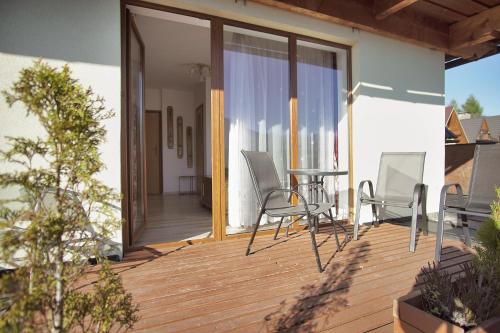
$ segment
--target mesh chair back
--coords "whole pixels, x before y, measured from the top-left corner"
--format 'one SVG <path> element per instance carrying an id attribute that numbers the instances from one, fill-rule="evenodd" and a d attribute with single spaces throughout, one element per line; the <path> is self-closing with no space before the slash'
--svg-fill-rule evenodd
<path id="1" fill-rule="evenodd" d="M 496 199 L 496 188 L 500 186 L 500 174 L 499 170 L 500 164 L 500 144 L 489 144 L 487 145 L 476 145 L 475 149 L 472 173 L 469 190 L 469 196 L 467 205 L 467 209 L 475 210 L 473 208 L 478 208 L 490 211 L 490 206 Z"/>
<path id="2" fill-rule="evenodd" d="M 247 163 L 260 207 L 262 207 L 263 201 L 269 192 L 273 190 L 282 188 L 275 165 L 270 155 L 266 152 L 246 151 L 242 149 L 242 153 Z M 284 192 L 277 192 L 272 194 L 266 205 L 267 208 L 272 208 L 289 207 L 286 197 Z"/>
<path id="3" fill-rule="evenodd" d="M 57 192 L 56 188 L 46 188 L 43 192 L 42 197 L 39 208 L 47 210 L 48 211 L 57 209 L 56 192 Z M 74 206 L 81 206 L 81 204 L 78 198 L 77 194 L 70 190 L 67 190 L 64 192 L 67 200 L 73 200 L 76 205 Z"/>
<path id="4" fill-rule="evenodd" d="M 381 200 L 394 201 L 409 202 L 413 201 L 413 195 L 415 184 L 423 182 L 423 177 L 425 158 L 425 152 L 383 152 L 381 156 L 377 183 L 376 188 L 376 198 Z"/>

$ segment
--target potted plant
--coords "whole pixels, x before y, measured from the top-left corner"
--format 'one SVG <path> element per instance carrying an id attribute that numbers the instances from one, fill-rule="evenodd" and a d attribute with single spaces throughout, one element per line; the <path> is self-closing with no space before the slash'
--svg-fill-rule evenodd
<path id="1" fill-rule="evenodd" d="M 469 332 L 500 332 L 500 189 L 496 189 L 499 200 L 492 205 L 492 217 L 483 223 L 477 232 L 477 240 L 480 245 L 475 247 L 476 252 L 472 261 L 461 265 L 462 272 L 458 280 L 445 270 L 439 270 L 434 263 L 422 268 L 422 283 L 420 289 L 394 301 L 393 311 L 394 321 L 394 332 L 444 332 L 448 333 Z"/>

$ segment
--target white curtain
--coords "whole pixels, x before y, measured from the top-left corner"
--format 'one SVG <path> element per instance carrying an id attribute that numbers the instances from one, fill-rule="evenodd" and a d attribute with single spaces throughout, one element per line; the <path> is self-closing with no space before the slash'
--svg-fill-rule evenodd
<path id="1" fill-rule="evenodd" d="M 226 164 L 228 181 L 228 225 L 234 228 L 247 228 L 255 224 L 258 207 L 257 200 L 246 163 L 240 150 L 266 151 L 272 154 L 281 182 L 287 187 L 288 177 L 286 171 L 289 161 L 288 151 L 289 131 L 289 67 L 286 41 L 279 41 L 233 32 L 225 31 L 224 36 L 224 91 Z M 264 218 L 261 223 L 264 224 L 268 221 Z"/>
<path id="2" fill-rule="evenodd" d="M 335 151 L 335 136 L 337 120 L 338 100 L 338 82 L 336 66 L 336 54 L 329 51 L 298 45 L 297 52 L 297 70 L 299 129 L 299 167 L 304 168 L 312 168 L 332 170 L 337 168 L 337 163 Z M 325 187 L 333 200 L 334 189 L 338 188 L 336 184 L 337 180 L 332 177 L 325 177 Z M 308 181 L 304 179 L 302 182 Z"/>

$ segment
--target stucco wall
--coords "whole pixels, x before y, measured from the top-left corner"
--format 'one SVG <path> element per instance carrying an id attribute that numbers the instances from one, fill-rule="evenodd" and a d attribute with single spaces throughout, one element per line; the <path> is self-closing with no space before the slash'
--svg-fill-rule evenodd
<path id="1" fill-rule="evenodd" d="M 359 182 L 364 179 L 377 179 L 379 155 L 384 151 L 419 151 L 426 152 L 426 160 L 424 174 L 424 182 L 428 187 L 427 207 L 429 212 L 436 212 L 438 208 L 440 190 L 444 182 L 444 142 L 443 138 L 444 106 L 444 65 L 442 53 L 372 35 L 365 36 L 353 46 L 354 80 L 353 127 L 353 147 L 355 191 Z M 409 214 L 409 210 L 391 209 L 394 213 L 402 215 Z M 369 207 L 365 207 L 362 217 L 366 219 L 370 217 Z"/>
<path id="2" fill-rule="evenodd" d="M 18 77 L 19 70 L 31 66 L 34 60 L 42 58 L 54 67 L 68 63 L 74 75 L 84 86 L 91 86 L 94 92 L 104 98 L 106 107 L 115 111 L 117 115 L 104 123 L 108 132 L 106 142 L 101 148 L 101 156 L 107 168 L 99 177 L 108 185 L 120 192 L 120 98 L 121 94 L 120 67 L 120 19 L 119 0 L 101 0 L 78 1 L 53 0 L 49 1 L 27 0 L 20 1 L 12 0 L 0 1 L 0 91 L 9 88 Z M 4 149 L 6 144 L 4 136 L 30 135 L 35 136 L 43 135 L 43 132 L 35 119 L 27 118 L 21 104 L 17 104 L 9 110 L 3 97 L 0 97 L 0 149 Z M 12 166 L 0 163 L 0 170 L 6 170 Z M 121 230 L 116 233 L 115 240 L 121 242 Z M 0 192 L 1 197 L 9 195 L 5 192 Z M 121 218 L 120 208 L 115 213 Z"/>

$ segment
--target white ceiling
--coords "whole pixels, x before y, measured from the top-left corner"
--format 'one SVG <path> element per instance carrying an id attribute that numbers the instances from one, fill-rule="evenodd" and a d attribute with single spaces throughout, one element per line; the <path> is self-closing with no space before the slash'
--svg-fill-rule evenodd
<path id="1" fill-rule="evenodd" d="M 190 68 L 189 64 L 200 63 L 210 65 L 210 33 L 208 22 L 183 16 L 172 14 L 161 16 L 158 11 L 147 12 L 135 13 L 135 19 L 140 33 L 145 45 L 146 88 L 167 88 L 181 90 L 192 90 L 200 82 L 199 77 L 192 77 L 189 73 Z"/>

